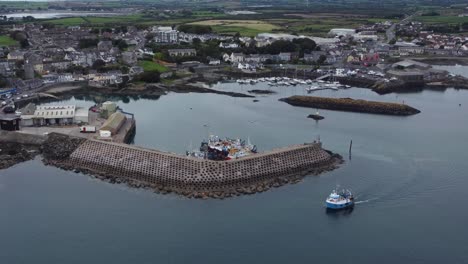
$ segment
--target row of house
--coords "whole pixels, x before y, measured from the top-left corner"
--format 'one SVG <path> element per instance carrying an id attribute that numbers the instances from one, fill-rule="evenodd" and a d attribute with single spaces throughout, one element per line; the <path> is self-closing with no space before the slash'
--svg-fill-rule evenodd
<path id="1" fill-rule="evenodd" d="M 264 54 L 256 54 L 246 55 L 242 53 L 234 53 L 234 52 L 229 55 L 228 53 L 223 54 L 223 60 L 227 62 L 235 63 L 250 62 L 261 62 L 263 63 L 269 60 L 274 61 L 283 61 L 285 62 L 290 61 L 299 57 L 299 54 L 295 52 L 283 52 L 276 55 Z"/>

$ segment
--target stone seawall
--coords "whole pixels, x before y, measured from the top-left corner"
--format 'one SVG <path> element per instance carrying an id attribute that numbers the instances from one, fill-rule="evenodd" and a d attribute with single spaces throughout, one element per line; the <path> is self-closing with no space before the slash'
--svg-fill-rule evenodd
<path id="1" fill-rule="evenodd" d="M 253 193 L 266 190 L 272 187 L 276 187 L 292 181 L 296 181 L 308 174 L 318 174 L 324 171 L 334 169 L 343 160 L 338 156 L 330 153 L 321 148 L 321 143 L 315 143 L 292 146 L 235 160 L 225 161 L 212 161 L 199 159 L 122 144 L 113 143 L 91 140 L 86 140 L 77 147 L 66 160 L 58 161 L 50 161 L 49 164 L 92 174 L 112 182 L 131 182 L 131 185 L 150 187 L 162 192 L 175 192 L 181 194 L 200 198 L 207 196 L 218 198 L 247 193 Z"/>
<path id="2" fill-rule="evenodd" d="M 406 116 L 420 113 L 419 110 L 405 104 L 392 103 L 386 102 L 370 101 L 358 99 L 344 98 L 333 98 L 309 96 L 296 96 L 298 95 L 286 98 L 278 99 L 294 106 L 307 107 L 321 109 L 326 109 L 342 111 L 357 112 L 376 114 Z"/>
<path id="3" fill-rule="evenodd" d="M 43 135 L 37 135 L 24 133 L 8 131 L 0 131 L 0 143 L 15 143 L 29 145 L 40 145 L 44 143 L 47 138 L 47 136 Z"/>

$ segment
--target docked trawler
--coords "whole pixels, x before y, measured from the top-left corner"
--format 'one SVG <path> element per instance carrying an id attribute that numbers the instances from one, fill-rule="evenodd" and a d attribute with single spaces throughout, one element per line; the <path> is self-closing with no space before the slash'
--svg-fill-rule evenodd
<path id="1" fill-rule="evenodd" d="M 327 209 L 333 209 L 335 210 L 349 208 L 354 206 L 354 198 L 352 194 L 349 190 L 343 190 L 340 192 L 336 191 L 338 190 L 333 190 L 326 200 L 326 205 Z"/>
<path id="2" fill-rule="evenodd" d="M 203 141 L 200 146 L 199 150 L 191 151 L 187 151 L 187 156 L 195 157 L 204 159 L 215 160 L 219 161 L 239 158 L 257 153 L 257 149 L 256 146 L 251 144 L 249 139 L 247 143 L 239 139 L 220 139 L 218 136 L 210 135 L 207 141 Z"/>

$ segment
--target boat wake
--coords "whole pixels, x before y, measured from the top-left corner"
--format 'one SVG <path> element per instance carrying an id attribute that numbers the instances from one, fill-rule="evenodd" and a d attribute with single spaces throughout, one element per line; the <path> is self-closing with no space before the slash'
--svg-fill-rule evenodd
<path id="1" fill-rule="evenodd" d="M 373 198 L 371 199 L 356 201 L 355 200 L 355 204 L 359 204 L 366 203 L 379 199 L 377 198 Z"/>

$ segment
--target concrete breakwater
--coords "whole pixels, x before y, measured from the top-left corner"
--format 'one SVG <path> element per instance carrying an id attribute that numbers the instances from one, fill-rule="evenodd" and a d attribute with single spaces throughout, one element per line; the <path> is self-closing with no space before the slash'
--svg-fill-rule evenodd
<path id="1" fill-rule="evenodd" d="M 332 98 L 309 96 L 291 96 L 291 97 L 279 99 L 293 106 L 311 107 L 312 108 L 336 110 L 343 111 L 358 112 L 389 115 L 398 115 L 405 116 L 420 113 L 419 110 L 404 104 L 371 101 L 347 98 Z"/>
<path id="2" fill-rule="evenodd" d="M 56 135 L 50 134 L 47 144 L 55 145 L 50 150 L 52 154 L 48 154 L 49 150 L 44 149 L 44 157 L 49 157 L 45 163 L 66 169 L 88 173 L 105 180 L 119 183 L 123 182 L 136 187 L 150 187 L 161 193 L 173 192 L 191 197 L 200 198 L 210 197 L 221 198 L 266 191 L 272 187 L 278 187 L 286 183 L 299 181 L 304 175 L 318 174 L 322 172 L 334 169 L 342 162 L 342 158 L 323 149 L 320 143 L 314 143 L 292 146 L 246 157 L 234 160 L 224 161 L 213 161 L 194 158 L 127 145 L 91 140 L 78 141 L 63 135 Z"/>

